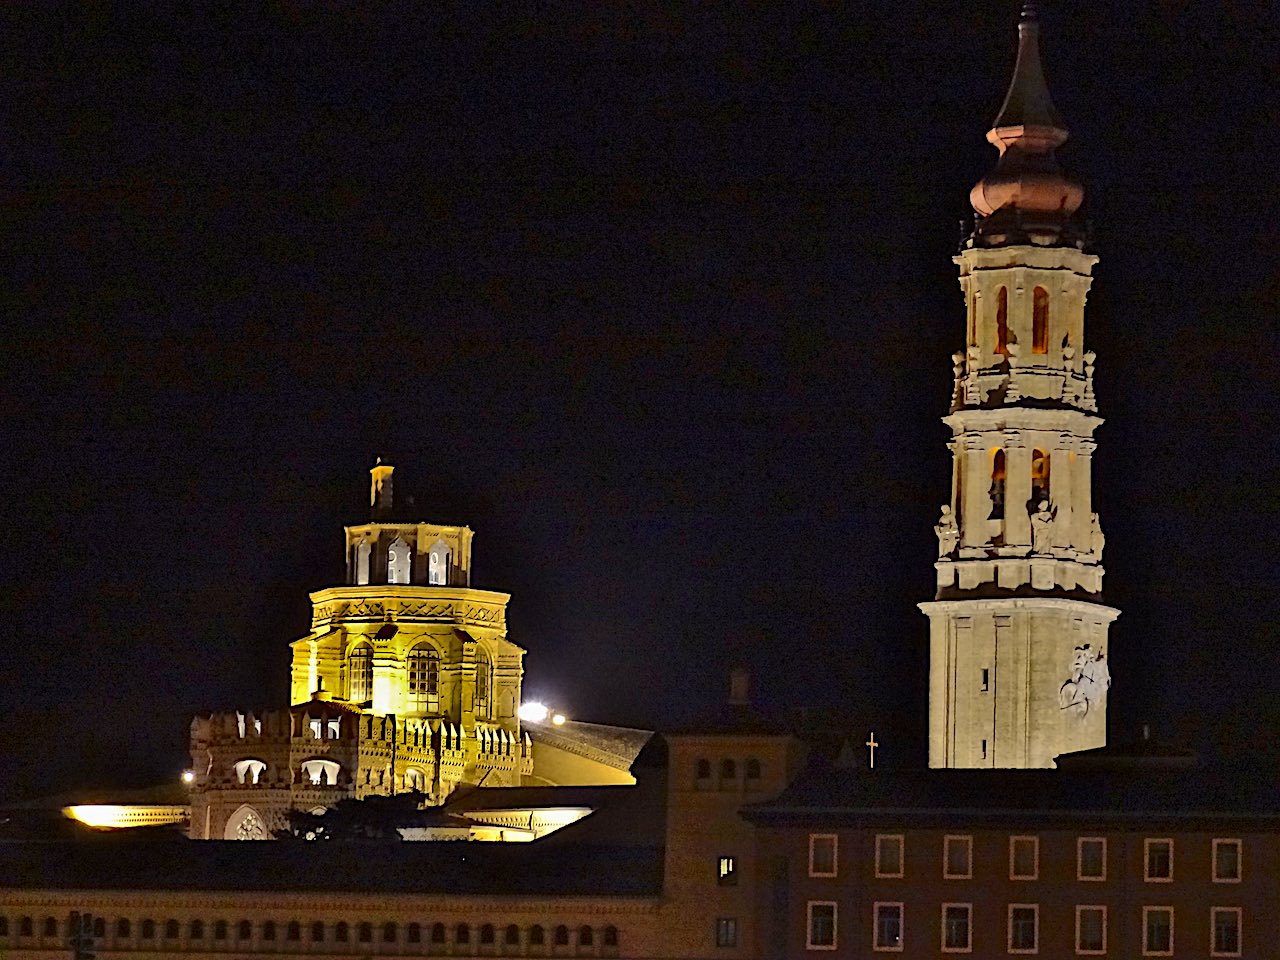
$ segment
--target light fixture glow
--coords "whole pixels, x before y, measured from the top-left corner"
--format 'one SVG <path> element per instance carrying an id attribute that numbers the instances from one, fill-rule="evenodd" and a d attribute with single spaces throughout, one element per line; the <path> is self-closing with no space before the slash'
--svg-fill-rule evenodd
<path id="1" fill-rule="evenodd" d="M 194 770 L 184 770 L 181 776 L 183 783 L 189 784 L 195 781 L 195 777 Z"/>
<path id="2" fill-rule="evenodd" d="M 566 718 L 563 714 L 557 713 L 552 716 L 552 723 L 558 726 L 562 725 L 566 722 Z"/>
<path id="3" fill-rule="evenodd" d="M 528 722 L 540 722 L 545 721 L 550 711 L 546 705 L 538 702 L 527 702 L 521 704 L 518 713 L 520 720 Z"/>

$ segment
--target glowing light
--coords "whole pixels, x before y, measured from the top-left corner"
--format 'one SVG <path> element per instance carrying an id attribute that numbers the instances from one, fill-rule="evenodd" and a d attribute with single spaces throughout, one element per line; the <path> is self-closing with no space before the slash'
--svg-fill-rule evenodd
<path id="1" fill-rule="evenodd" d="M 65 807 L 62 811 L 66 817 L 98 829 L 115 829 L 163 825 L 185 822 L 189 816 L 189 808 L 181 806 L 161 805 L 125 805 L 92 804 Z"/>
<path id="2" fill-rule="evenodd" d="M 194 782 L 195 778 L 195 773 L 191 770 L 185 770 L 181 776 L 183 783 L 189 784 Z"/>
<path id="3" fill-rule="evenodd" d="M 545 721 L 550 712 L 547 706 L 538 702 L 527 702 L 521 704 L 518 713 L 520 720 L 528 722 L 540 722 Z"/>
<path id="4" fill-rule="evenodd" d="M 557 713 L 552 716 L 552 723 L 558 726 L 562 725 L 566 722 L 566 718 L 563 714 Z"/>

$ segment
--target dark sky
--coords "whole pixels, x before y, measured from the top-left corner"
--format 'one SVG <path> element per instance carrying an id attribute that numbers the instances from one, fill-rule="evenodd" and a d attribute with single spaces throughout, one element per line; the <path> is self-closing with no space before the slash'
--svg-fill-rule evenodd
<path id="1" fill-rule="evenodd" d="M 933 521 L 949 485 L 944 409 L 965 318 L 951 259 L 970 188 L 996 156 L 983 139 L 1012 71 L 1017 3 L 770 3 L 403 4 L 337 1 L 274 3 L 266 13 L 195 12 L 187 5 L 38 5 L 5 11 L 1 142 L 4 390 L 3 711 L 0 795 L 35 795 L 73 784 L 169 779 L 185 765 L 186 724 L 194 711 L 285 703 L 289 641 L 308 630 L 307 593 L 341 577 L 341 525 L 365 519 L 369 465 L 381 453 L 429 519 L 474 527 L 476 585 L 511 592 L 510 636 L 528 649 L 526 689 L 583 719 L 671 727 L 720 697 L 731 659 L 753 665 L 759 697 L 775 705 L 842 705 L 901 757 L 924 741 L 927 621 L 914 604 L 932 597 Z M 1112 633 L 1112 734 L 1143 722 L 1207 746 L 1263 728 L 1280 688 L 1277 620 L 1277 241 L 1275 23 L 1269 4 L 1077 3 L 1047 11 L 1045 53 L 1051 89 L 1074 134 L 1060 157 L 1086 185 L 1100 263 L 1086 321 L 1103 416 L 1094 489 L 1108 539 L 1106 599 L 1124 610 Z"/>

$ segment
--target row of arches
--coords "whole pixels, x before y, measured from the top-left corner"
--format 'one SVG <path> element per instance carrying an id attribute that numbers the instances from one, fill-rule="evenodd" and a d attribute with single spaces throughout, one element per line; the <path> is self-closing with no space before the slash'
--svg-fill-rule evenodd
<path id="1" fill-rule="evenodd" d="M 1032 354 L 1045 356 L 1048 352 L 1049 338 L 1049 293 L 1044 287 L 1036 286 L 1033 291 L 1032 302 Z M 996 320 L 994 353 L 1007 356 L 1010 342 L 1010 331 L 1008 319 L 1008 288 L 1003 286 L 998 289 L 996 297 Z M 976 329 L 971 329 L 970 343 L 977 343 Z M 976 328 L 976 311 L 972 323 Z"/>
<path id="2" fill-rule="evenodd" d="M 414 552 L 410 544 L 398 535 L 386 548 L 385 582 L 394 585 L 400 584 L 407 585 L 413 583 Z M 444 540 L 438 540 L 427 552 L 426 581 L 428 585 L 448 585 L 450 562 L 452 552 Z M 373 541 L 363 539 L 352 548 L 352 582 L 356 585 L 368 585 L 371 581 L 373 553 Z"/>
<path id="3" fill-rule="evenodd" d="M 715 766 L 710 759 L 700 758 L 695 761 L 694 768 L 695 786 L 701 789 L 708 789 L 717 782 L 722 789 L 736 785 L 739 781 L 740 772 L 747 789 L 755 788 L 761 779 L 763 770 L 761 761 L 754 757 L 748 757 L 740 763 L 735 758 L 721 758 Z"/>
<path id="4" fill-rule="evenodd" d="M 406 657 L 406 708 L 411 711 L 432 712 L 439 710 L 441 655 L 435 646 L 428 641 L 421 641 L 410 650 Z M 366 703 L 373 698 L 373 646 L 363 641 L 351 648 L 346 659 L 347 699 L 353 703 Z M 489 717 L 493 676 L 493 663 L 488 653 L 477 644 L 475 658 L 475 711 L 481 718 Z"/>
<path id="5" fill-rule="evenodd" d="M 1001 519 L 1004 515 L 1008 474 L 1006 450 L 998 447 L 991 450 L 991 484 L 989 492 L 992 503 L 991 519 Z M 1043 501 L 1051 500 L 1051 458 L 1048 452 L 1039 447 L 1032 450 L 1031 463 L 1031 501 L 1033 505 Z"/>
<path id="6" fill-rule="evenodd" d="M 119 917 L 110 922 L 104 916 L 93 917 L 93 936 L 101 940 L 130 941 L 259 942 L 362 943 L 502 946 L 506 948 L 575 947 L 582 951 L 597 947 L 618 948 L 620 939 L 617 927 L 610 924 L 598 929 L 586 924 L 571 928 L 564 924 L 552 926 L 484 923 L 480 925 L 384 921 L 380 923 L 339 921 L 331 924 L 324 921 L 240 921 L 192 919 L 184 922 L 171 918 L 163 921 Z M 38 921 L 31 916 L 18 917 L 11 925 L 9 916 L 0 915 L 0 937 L 35 938 L 37 929 L 42 938 L 60 938 L 63 934 L 59 920 L 49 915 Z"/>

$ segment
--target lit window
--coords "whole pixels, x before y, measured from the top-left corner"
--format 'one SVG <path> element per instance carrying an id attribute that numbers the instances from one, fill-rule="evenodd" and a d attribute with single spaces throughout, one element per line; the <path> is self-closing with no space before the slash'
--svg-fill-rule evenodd
<path id="1" fill-rule="evenodd" d="M 1107 911 L 1106 906 L 1076 906 L 1076 953 L 1080 955 L 1098 955 L 1106 953 Z"/>
<path id="2" fill-rule="evenodd" d="M 1023 880 L 1035 880 L 1038 876 L 1038 838 L 1033 836 L 1016 836 L 1010 838 L 1009 860 L 1010 866 L 1010 879 Z"/>
<path id="3" fill-rule="evenodd" d="M 721 856 L 718 861 L 717 876 L 718 885 L 727 886 L 737 885 L 736 858 L 732 856 Z"/>
<path id="4" fill-rule="evenodd" d="M 420 643 L 410 651 L 407 659 L 407 679 L 410 708 L 420 710 L 432 710 L 438 708 L 440 656 L 433 646 L 427 643 Z"/>
<path id="5" fill-rule="evenodd" d="M 373 665 L 372 659 L 373 651 L 371 646 L 362 643 L 351 650 L 348 656 L 347 668 L 348 674 L 348 700 L 353 703 L 363 703 L 371 699 L 372 693 Z"/>
<path id="6" fill-rule="evenodd" d="M 1038 949 L 1038 905 L 1026 904 L 1011 904 L 1008 913 L 1008 953 L 1035 953 Z"/>
<path id="7" fill-rule="evenodd" d="M 837 906 L 835 902 L 827 901 L 810 901 L 807 905 L 807 936 L 806 945 L 808 950 L 835 950 L 837 945 Z"/>
<path id="8" fill-rule="evenodd" d="M 809 838 L 809 875 L 813 877 L 835 877 L 837 873 L 837 836 L 832 834 L 812 834 Z"/>
<path id="9" fill-rule="evenodd" d="M 428 557 L 428 585 L 448 585 L 448 577 L 450 550 L 443 540 L 439 540 L 431 547 Z"/>
<path id="10" fill-rule="evenodd" d="M 1171 882 L 1173 878 L 1173 839 L 1147 839 L 1144 844 L 1145 854 L 1145 880 L 1149 882 Z"/>
<path id="11" fill-rule="evenodd" d="M 737 943 L 737 923 L 736 918 L 717 918 L 716 923 L 716 947 L 735 947 Z"/>
<path id="12" fill-rule="evenodd" d="M 904 876 L 903 835 L 877 835 L 876 840 L 875 875 L 879 878 L 900 878 Z"/>
<path id="13" fill-rule="evenodd" d="M 903 905 L 900 901 L 893 903 L 875 903 L 874 908 L 874 932 L 873 949 L 877 951 L 889 951 L 900 952 L 903 948 Z"/>
<path id="14" fill-rule="evenodd" d="M 1239 839 L 1215 839 L 1212 844 L 1213 850 L 1213 881 L 1220 883 L 1231 883 L 1240 882 L 1241 878 L 1242 844 Z"/>
<path id="15" fill-rule="evenodd" d="M 1082 837 L 1077 839 L 1077 878 L 1082 881 L 1104 881 L 1106 877 L 1106 861 L 1107 843 L 1105 838 L 1089 837 Z"/>
<path id="16" fill-rule="evenodd" d="M 1143 956 L 1167 956 L 1173 954 L 1174 930 L 1174 912 L 1172 907 L 1143 907 Z"/>
<path id="17" fill-rule="evenodd" d="M 945 836 L 944 841 L 944 879 L 968 879 L 972 877 L 972 838 L 968 836 Z"/>
<path id="18" fill-rule="evenodd" d="M 371 546 L 368 541 L 362 541 L 356 546 L 355 553 L 356 560 L 355 585 L 368 585 L 370 578 L 370 564 Z"/>
<path id="19" fill-rule="evenodd" d="M 1212 911 L 1213 948 L 1210 955 L 1217 957 L 1236 957 L 1241 955 L 1241 908 L 1214 907 Z"/>
<path id="20" fill-rule="evenodd" d="M 398 537 L 388 546 L 387 565 L 387 583 L 392 584 L 410 584 L 411 553 L 407 543 L 402 538 Z"/>
<path id="21" fill-rule="evenodd" d="M 1043 287 L 1036 286 L 1033 292 L 1033 335 L 1032 354 L 1044 355 L 1048 353 L 1049 303 L 1049 294 Z"/>
<path id="22" fill-rule="evenodd" d="M 488 654 L 477 645 L 475 657 L 475 709 L 477 717 L 489 718 L 489 709 L 490 693 L 492 682 L 492 665 Z"/>
<path id="23" fill-rule="evenodd" d="M 951 904 L 942 905 L 942 939 L 941 948 L 943 952 L 971 952 L 971 922 L 972 904 Z"/>

